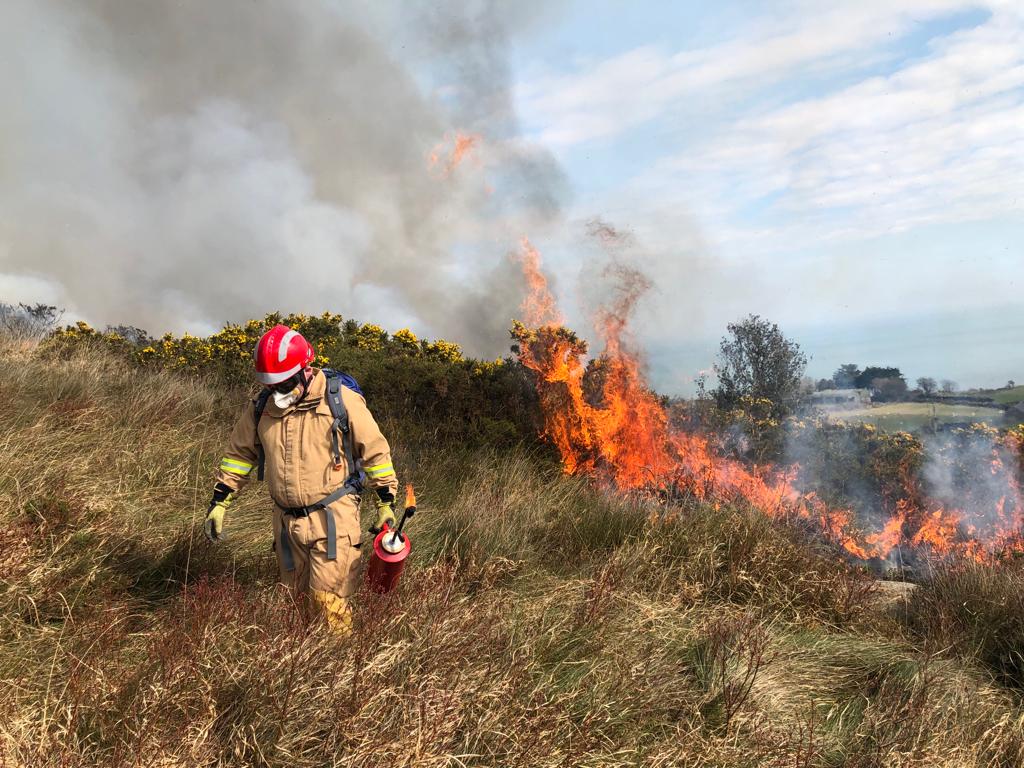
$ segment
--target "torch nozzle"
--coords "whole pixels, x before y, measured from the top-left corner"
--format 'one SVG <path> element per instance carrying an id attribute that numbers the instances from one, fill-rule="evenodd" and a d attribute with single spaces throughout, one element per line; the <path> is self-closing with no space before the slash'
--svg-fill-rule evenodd
<path id="1" fill-rule="evenodd" d="M 407 519 L 413 517 L 416 511 L 416 506 L 406 507 L 396 528 L 394 534 L 401 539 L 401 531 Z"/>

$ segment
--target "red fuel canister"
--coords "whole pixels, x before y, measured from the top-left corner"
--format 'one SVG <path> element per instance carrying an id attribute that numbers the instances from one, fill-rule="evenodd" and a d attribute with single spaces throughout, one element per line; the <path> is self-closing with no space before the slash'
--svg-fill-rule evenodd
<path id="1" fill-rule="evenodd" d="M 379 593 L 388 593 L 395 587 L 404 568 L 405 562 L 411 550 L 411 545 L 408 535 L 397 530 L 393 532 L 385 522 L 384 527 L 376 536 L 373 542 L 373 549 L 366 575 L 366 580 L 370 589 Z"/>

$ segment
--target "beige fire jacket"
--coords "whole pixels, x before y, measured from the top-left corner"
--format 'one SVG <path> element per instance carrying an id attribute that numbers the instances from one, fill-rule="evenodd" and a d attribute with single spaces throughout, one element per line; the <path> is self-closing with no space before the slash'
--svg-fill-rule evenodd
<path id="1" fill-rule="evenodd" d="M 343 450 L 340 465 L 335 465 L 332 453 L 331 429 L 334 419 L 324 395 L 327 381 L 323 371 L 316 370 L 306 395 L 301 402 L 282 410 L 269 398 L 259 424 L 259 440 L 265 451 L 265 477 L 271 497 L 279 507 L 299 507 L 314 504 L 343 484 L 354 469 L 346 466 Z M 348 413 L 355 458 L 361 463 L 368 489 L 385 488 L 397 495 L 398 481 L 393 468 L 389 445 L 367 407 L 363 396 L 345 387 L 341 387 L 342 399 Z M 247 403 L 235 424 L 228 449 L 221 461 L 216 479 L 236 491 L 248 484 L 258 461 L 253 403 Z"/>

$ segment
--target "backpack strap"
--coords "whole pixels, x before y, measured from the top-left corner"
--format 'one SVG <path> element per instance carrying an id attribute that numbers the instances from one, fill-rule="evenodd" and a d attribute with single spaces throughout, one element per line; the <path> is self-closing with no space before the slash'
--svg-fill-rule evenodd
<path id="1" fill-rule="evenodd" d="M 264 480 L 265 459 L 265 452 L 259 437 L 258 427 L 267 403 L 271 394 L 271 388 L 264 388 L 254 402 L 254 417 L 256 430 L 255 441 L 255 446 L 258 454 L 257 475 L 257 480 L 260 481 Z"/>
<path id="2" fill-rule="evenodd" d="M 347 411 L 342 398 L 341 389 L 344 384 L 345 376 L 329 369 L 324 369 L 328 384 L 325 396 L 334 419 L 331 430 L 332 450 L 332 455 L 336 468 L 341 467 L 342 455 L 351 473 L 344 484 L 354 486 L 361 491 L 361 476 L 354 452 L 351 430 Z"/>
<path id="3" fill-rule="evenodd" d="M 336 527 L 333 513 L 329 506 L 333 502 L 350 493 L 358 493 L 362 491 L 362 476 L 355 457 L 351 432 L 347 411 L 342 398 L 341 388 L 350 377 L 330 369 L 324 369 L 328 385 L 325 395 L 334 420 L 331 427 L 332 455 L 336 468 L 341 466 L 342 452 L 350 473 L 342 486 L 310 507 L 325 509 L 327 529 L 327 560 L 336 560 Z"/>

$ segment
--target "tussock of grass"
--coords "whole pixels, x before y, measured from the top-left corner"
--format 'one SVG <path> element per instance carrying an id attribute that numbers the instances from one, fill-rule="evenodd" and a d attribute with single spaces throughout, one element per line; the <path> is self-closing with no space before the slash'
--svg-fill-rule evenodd
<path id="1" fill-rule="evenodd" d="M 396 463 L 420 493 L 421 511 L 411 524 L 414 556 L 396 594 L 359 597 L 353 638 L 334 638 L 277 589 L 264 491 L 254 487 L 230 510 L 227 544 L 211 547 L 199 533 L 213 467 L 244 394 L 156 371 L 129 371 L 107 360 L 46 359 L 19 347 L 0 359 L 0 515 L 8 535 L 0 552 L 0 682 L 0 765 L 321 765 L 1014 766 L 1024 761 L 1021 705 L 1013 649 L 1019 649 L 1019 573 L 1011 568 L 942 574 L 912 597 L 905 625 L 874 610 L 873 580 L 800 530 L 773 523 L 750 510 L 685 503 L 665 508 L 640 498 L 622 498 L 560 474 L 542 455 L 516 451 L 472 456 L 454 446 L 396 442 Z"/>
<path id="2" fill-rule="evenodd" d="M 1002 683 L 1024 692 L 1024 560 L 1018 559 L 998 568 L 968 562 L 941 571 L 919 589 L 911 606 L 909 622 L 917 634 L 941 646 L 954 648 L 961 657 L 980 660 Z"/>

